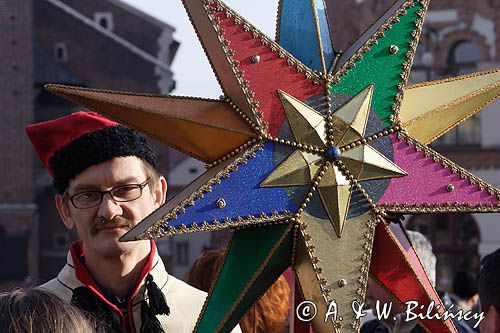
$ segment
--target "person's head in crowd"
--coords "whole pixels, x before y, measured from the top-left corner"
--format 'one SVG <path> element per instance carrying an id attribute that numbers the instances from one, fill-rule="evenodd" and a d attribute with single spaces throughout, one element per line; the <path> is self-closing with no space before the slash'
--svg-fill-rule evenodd
<path id="1" fill-rule="evenodd" d="M 431 283 L 435 287 L 436 285 L 436 264 L 437 260 L 433 250 L 431 242 L 420 232 L 410 230 L 406 230 L 407 235 L 417 254 L 424 268 Z"/>
<path id="2" fill-rule="evenodd" d="M 453 280 L 453 290 L 454 294 L 464 299 L 468 299 L 472 297 L 477 294 L 477 280 L 476 276 L 472 272 L 464 270 L 459 270 L 456 274 Z"/>
<path id="3" fill-rule="evenodd" d="M 485 316 L 480 325 L 480 333 L 496 333 L 500 332 L 500 248 L 494 252 L 484 257 L 481 263 L 482 265 L 479 276 L 478 289 L 480 306 Z"/>
<path id="4" fill-rule="evenodd" d="M 218 248 L 204 251 L 191 266 L 184 279 L 189 284 L 194 287 L 203 291 L 208 292 L 212 284 L 224 262 L 224 248 Z"/>
<path id="5" fill-rule="evenodd" d="M 243 333 L 280 333 L 285 331 L 289 309 L 289 305 L 290 289 L 286 280 L 282 274 L 262 296 L 244 315 L 240 320 L 239 324 Z M 195 261 L 186 275 L 185 281 L 195 287 L 204 291 L 208 292 L 224 262 L 225 249 L 221 249 L 207 250 Z"/>
<path id="6" fill-rule="evenodd" d="M 78 309 L 68 304 L 55 295 L 46 291 L 39 289 L 31 289 L 23 290 L 19 289 L 9 292 L 4 292 L 0 293 L 0 328 L 1 332 L 18 333 L 89 333 L 95 332 L 93 328 L 94 326 Z"/>
<path id="7" fill-rule="evenodd" d="M 53 177 L 53 184 L 57 192 L 55 199 L 57 209 L 66 227 L 75 230 L 81 240 L 86 255 L 115 256 L 139 249 L 144 255 L 149 252 L 149 242 L 117 242 L 122 235 L 164 202 L 166 191 L 166 180 L 156 172 L 157 157 L 143 134 L 91 112 L 77 112 L 68 116 L 45 122 L 28 126 L 26 130 L 37 155 Z"/>
<path id="8" fill-rule="evenodd" d="M 477 279 L 476 275 L 469 271 L 463 270 L 458 271 L 453 280 L 453 293 L 460 298 L 459 303 L 464 305 L 460 307 L 466 310 L 470 310 L 477 302 L 479 298 L 477 292 Z"/>
<path id="9" fill-rule="evenodd" d="M 243 333 L 279 333 L 284 332 L 287 324 L 287 318 L 290 306 L 289 302 L 290 288 L 285 278 L 282 274 L 261 297 L 245 314 L 241 319 L 239 323 Z"/>

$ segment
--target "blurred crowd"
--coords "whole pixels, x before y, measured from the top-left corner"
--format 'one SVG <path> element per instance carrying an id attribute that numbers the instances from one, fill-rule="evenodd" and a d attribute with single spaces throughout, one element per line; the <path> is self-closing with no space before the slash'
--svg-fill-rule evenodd
<path id="1" fill-rule="evenodd" d="M 23 289 L 0 293 L 0 326 L 3 332 L 21 333 L 106 332 L 98 330 L 95 321 L 100 319 L 85 314 L 42 288 Z M 444 306 L 452 312 L 469 312 L 478 314 L 482 311 L 484 315 L 479 325 L 477 318 L 469 320 L 452 320 L 458 332 L 500 333 L 500 249 L 482 259 L 482 268 L 479 276 L 469 271 L 459 271 L 453 279 L 453 293 L 448 293 L 437 290 Z M 267 291 L 246 313 L 239 322 L 242 332 L 249 333 L 276 333 L 289 331 L 290 309 L 290 289 L 289 284 L 282 274 Z M 204 251 L 195 262 L 185 277 L 185 281 L 196 288 L 208 292 L 224 263 L 225 248 Z M 395 306 L 390 314 L 398 320 L 376 320 L 374 315 L 364 317 L 361 332 L 394 333 L 408 333 L 427 332 L 417 320 L 408 322 L 402 319 L 402 309 Z M 435 286 L 435 270 L 436 260 L 429 242 L 425 237 L 417 232 L 407 231 L 408 235 L 414 246 L 431 281 Z M 375 301 L 397 303 L 382 287 L 376 280 L 370 278 L 367 290 L 366 304 L 375 311 Z"/>

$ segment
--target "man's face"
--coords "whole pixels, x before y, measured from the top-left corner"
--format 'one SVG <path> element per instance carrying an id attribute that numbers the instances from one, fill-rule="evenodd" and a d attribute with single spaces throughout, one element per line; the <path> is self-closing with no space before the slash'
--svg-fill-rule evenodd
<path id="1" fill-rule="evenodd" d="M 60 195 L 56 197 L 56 203 L 61 216 L 66 226 L 71 229 L 75 228 L 79 237 L 83 242 L 86 253 L 93 252 L 102 256 L 113 256 L 120 255 L 129 251 L 139 244 L 136 242 L 119 243 L 118 239 L 139 222 L 162 204 L 165 200 L 166 186 L 165 179 L 161 177 L 159 186 L 152 188 L 151 182 L 143 188 L 141 197 L 135 200 L 127 202 L 115 202 L 109 193 L 104 195 L 101 204 L 95 207 L 82 209 L 75 208 L 69 200 L 63 200 Z M 133 184 L 142 184 L 148 179 L 141 160 L 136 157 L 118 157 L 100 164 L 92 166 L 77 175 L 70 183 L 67 190 L 68 197 L 81 192 L 94 190 L 105 191 L 120 185 Z"/>

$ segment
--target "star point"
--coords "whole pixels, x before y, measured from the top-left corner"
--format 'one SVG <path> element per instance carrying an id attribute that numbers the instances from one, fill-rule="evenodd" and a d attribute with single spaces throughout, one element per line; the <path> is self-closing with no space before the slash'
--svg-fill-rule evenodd
<path id="1" fill-rule="evenodd" d="M 335 135 L 334 144 L 340 146 L 346 145 L 355 141 L 362 139 L 365 135 L 366 126 L 370 110 L 371 101 L 373 94 L 373 84 L 370 85 L 340 108 L 333 116 L 333 126 Z"/>
<path id="2" fill-rule="evenodd" d="M 298 142 L 302 142 L 320 147 L 324 147 L 326 142 L 325 137 L 325 129 L 326 123 L 323 115 L 294 97 L 280 90 L 278 92 L 290 126 L 295 138 Z"/>

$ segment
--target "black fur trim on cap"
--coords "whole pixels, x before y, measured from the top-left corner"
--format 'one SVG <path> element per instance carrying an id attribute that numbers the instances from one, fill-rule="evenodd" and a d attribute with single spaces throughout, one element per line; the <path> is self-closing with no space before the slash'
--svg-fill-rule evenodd
<path id="1" fill-rule="evenodd" d="M 158 162 L 157 157 L 144 135 L 136 131 L 122 125 L 118 125 L 105 128 L 94 132 L 88 133 L 72 141 L 61 149 L 57 150 L 49 160 L 50 166 L 54 173 L 53 185 L 61 195 L 67 188 L 71 179 L 89 167 L 95 165 L 108 161 L 116 157 L 129 156 L 136 156 L 148 162 L 151 166 L 156 167 Z"/>

